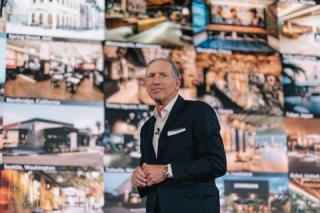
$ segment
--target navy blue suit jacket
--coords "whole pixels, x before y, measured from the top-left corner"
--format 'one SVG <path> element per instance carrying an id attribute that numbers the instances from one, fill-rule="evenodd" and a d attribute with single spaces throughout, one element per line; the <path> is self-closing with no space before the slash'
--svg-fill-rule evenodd
<path id="1" fill-rule="evenodd" d="M 169 178 L 162 182 L 151 187 L 141 188 L 138 189 L 141 197 L 147 196 L 146 208 L 148 213 L 153 213 L 157 197 L 162 213 L 195 213 L 199 212 L 204 213 L 217 213 L 220 211 L 219 198 L 219 193 L 215 183 L 215 178 L 226 174 L 226 158 L 222 140 L 220 134 L 220 126 L 216 115 L 214 111 L 210 106 L 203 102 L 197 101 L 186 101 L 179 96 L 170 113 L 165 125 L 161 131 L 159 140 L 157 158 L 156 158 L 152 143 L 154 131 L 154 126 L 156 120 L 154 116 L 147 120 L 143 126 L 140 133 L 141 141 L 141 156 L 140 163 L 155 164 L 171 164 L 173 174 L 173 178 Z"/>

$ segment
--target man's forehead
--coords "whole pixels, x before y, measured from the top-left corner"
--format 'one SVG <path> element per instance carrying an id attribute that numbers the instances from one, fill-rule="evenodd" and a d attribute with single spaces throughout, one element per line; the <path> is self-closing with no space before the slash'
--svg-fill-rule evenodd
<path id="1" fill-rule="evenodd" d="M 171 64 L 163 60 L 164 61 L 161 60 L 157 61 L 156 61 L 149 65 L 147 69 L 148 72 L 171 72 Z"/>

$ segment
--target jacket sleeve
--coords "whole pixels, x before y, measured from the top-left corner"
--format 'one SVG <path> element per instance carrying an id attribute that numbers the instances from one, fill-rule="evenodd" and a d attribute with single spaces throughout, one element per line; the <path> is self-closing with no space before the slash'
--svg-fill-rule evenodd
<path id="1" fill-rule="evenodd" d="M 192 129 L 193 141 L 195 149 L 196 156 L 194 160 L 190 162 L 181 163 L 172 163 L 173 180 L 178 182 L 187 181 L 192 181 L 211 180 L 218 177 L 223 176 L 226 172 L 226 157 L 225 153 L 222 139 L 220 135 L 220 127 L 218 119 L 214 111 L 210 106 L 203 102 L 196 102 L 193 115 L 192 125 Z"/>
<path id="2" fill-rule="evenodd" d="M 143 143 L 144 137 L 143 137 L 145 133 L 144 132 L 144 125 L 143 125 L 140 132 L 140 151 L 141 155 L 140 160 L 140 166 L 142 166 L 142 165 L 145 161 L 144 156 L 144 152 L 142 148 L 143 147 Z M 149 187 L 143 188 L 139 188 L 138 186 L 137 190 L 138 189 L 139 194 L 141 198 L 145 197 L 149 192 L 150 191 Z"/>

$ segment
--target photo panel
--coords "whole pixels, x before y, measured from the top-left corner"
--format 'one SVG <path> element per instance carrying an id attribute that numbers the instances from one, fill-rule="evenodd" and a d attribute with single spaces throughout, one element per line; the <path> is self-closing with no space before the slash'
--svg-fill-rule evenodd
<path id="1" fill-rule="evenodd" d="M 4 149 L 3 148 L 3 117 L 1 112 L 0 114 L 0 150 Z M 2 162 L 2 151 L 0 151 L 0 156 L 1 154 L 0 159 L 0 165 Z"/>
<path id="2" fill-rule="evenodd" d="M 292 117 L 299 118 L 297 117 L 308 118 L 315 118 L 320 117 L 320 57 L 305 56 L 297 55 L 283 55 L 283 70 L 282 74 L 283 78 L 284 101 L 285 115 L 288 117 Z"/>
<path id="3" fill-rule="evenodd" d="M 203 100 L 216 109 L 226 110 L 232 113 L 267 114 L 280 116 L 283 112 L 283 95 L 281 81 L 281 59 L 279 54 L 270 54 L 272 55 L 258 54 L 228 53 L 212 53 L 207 51 L 197 52 L 196 62 L 197 70 L 202 78 L 197 85 L 197 95 L 199 99 Z"/>
<path id="4" fill-rule="evenodd" d="M 320 178 L 320 131 L 319 127 L 320 123 L 320 119 L 313 119 L 291 118 L 284 118 L 285 124 L 286 133 L 288 137 L 288 153 L 289 169 L 289 173 L 290 177 L 301 178 Z"/>
<path id="5" fill-rule="evenodd" d="M 91 166 L 102 165 L 103 152 L 102 139 L 104 129 L 104 125 L 103 114 L 104 116 L 103 106 L 80 106 L 20 103 L 0 103 L 0 114 L 3 118 L 3 126 L 2 130 L 3 136 L 3 145 L 2 149 L 3 155 L 3 162 L 9 164 L 39 164 L 59 166 Z"/>
<path id="6" fill-rule="evenodd" d="M 141 199 L 136 187 L 132 185 L 131 178 L 133 169 L 123 168 L 115 168 L 105 167 L 104 176 L 104 195 L 105 199 L 104 206 L 104 213 L 111 213 L 118 212 L 125 213 L 129 212 L 146 213 L 145 205 L 146 207 L 146 198 Z"/>
<path id="7" fill-rule="evenodd" d="M 0 3 L 0 33 L 3 32 L 7 31 L 6 30 L 6 25 L 7 11 L 5 5 L 6 0 L 1 0 Z"/>
<path id="8" fill-rule="evenodd" d="M 42 165 L 33 165 L 5 164 L 0 172 L 1 180 L 0 186 L 2 194 L 1 198 L 2 200 L 0 208 L 2 212 L 50 212 L 68 213 L 73 212 L 92 212 L 103 213 L 104 197 L 103 187 L 104 187 L 103 173 L 102 169 L 89 167 L 70 167 Z"/>
<path id="9" fill-rule="evenodd" d="M 129 43 L 150 44 L 154 44 L 164 46 L 176 47 L 191 46 L 192 42 L 192 23 L 191 0 L 182 1 L 180 0 L 130 0 L 126 1 L 122 0 L 117 0 L 113 1 L 106 1 L 106 35 L 105 39 L 109 41 L 113 41 Z"/>
<path id="10" fill-rule="evenodd" d="M 6 38 L 6 34 L 4 33 L 0 33 L 0 96 L 3 96 L 4 94 L 4 88 L 6 73 L 6 43 L 7 39 Z"/>
<path id="11" fill-rule="evenodd" d="M 102 102 L 104 96 L 103 93 L 103 59 L 102 46 L 100 42 L 90 42 L 70 40 L 54 40 L 50 38 L 46 39 L 42 38 L 29 39 L 30 37 L 8 34 L 6 58 L 6 73 L 5 96 L 12 98 L 20 98 L 43 99 L 69 103 L 75 103 L 79 102 L 86 104 Z"/>
<path id="12" fill-rule="evenodd" d="M 104 87 L 106 102 L 111 103 L 140 104 L 155 105 L 155 103 L 148 95 L 144 80 L 147 67 L 150 61 L 156 58 L 170 58 L 175 63 L 177 67 L 182 73 L 182 79 L 179 94 L 186 99 L 196 99 L 197 91 L 196 84 L 199 77 L 197 71 L 195 63 L 196 54 L 194 50 L 167 49 L 158 47 L 154 48 L 147 47 L 141 48 L 127 47 L 111 46 L 107 41 L 104 47 L 105 71 L 104 69 L 105 81 L 105 87 Z"/>
<path id="13" fill-rule="evenodd" d="M 45 36 L 61 38 L 83 39 L 94 40 L 104 40 L 104 22 L 105 0 L 48 0 L 44 1 L 28 0 L 7 0 L 5 5 L 7 14 L 6 32 L 13 34 L 22 34 L 40 36 Z"/>
<path id="14" fill-rule="evenodd" d="M 235 6 L 236 5 L 230 5 L 226 4 L 226 5 L 221 4 L 221 2 L 217 1 L 211 1 L 209 10 L 210 18 L 210 23 L 213 24 L 229 25 L 240 26 L 254 26 L 264 28 L 266 28 L 265 12 L 263 7 L 256 7 L 248 5 L 242 5 L 241 6 L 241 1 L 238 1 L 240 4 Z"/>
<path id="15" fill-rule="evenodd" d="M 242 174 L 228 174 L 216 180 L 216 181 L 220 194 L 220 206 L 221 212 L 228 213 L 258 212 L 290 213 L 290 204 L 288 188 L 288 178 L 287 174 L 268 174 L 249 176 Z"/>
<path id="16" fill-rule="evenodd" d="M 106 103 L 105 110 L 105 131 L 102 142 L 104 147 L 104 165 L 108 167 L 119 167 L 134 168 L 140 165 L 140 159 L 141 155 L 140 150 L 140 130 L 145 121 L 153 114 L 153 108 L 147 105 L 139 104 L 135 105 L 123 104 L 118 104 Z"/>
<path id="17" fill-rule="evenodd" d="M 320 178 L 316 178 L 290 178 L 289 187 L 291 206 L 291 212 L 305 212 L 316 213 L 320 212 L 320 191 L 319 186 L 320 182 Z"/>
<path id="18" fill-rule="evenodd" d="M 193 44 L 200 49 L 222 49 L 232 51 L 271 53 L 275 53 L 278 48 L 278 43 L 276 11 L 276 0 L 270 0 L 247 1 L 241 0 L 211 0 L 207 1 L 201 0 L 193 0 L 193 21 L 194 31 Z"/>
<path id="19" fill-rule="evenodd" d="M 222 137 L 227 159 L 227 170 L 234 172 L 263 173 L 288 173 L 287 143 L 287 138 L 284 127 L 282 117 L 266 116 L 242 114 L 234 114 L 224 115 L 220 114 L 219 118 L 221 129 L 220 133 Z"/>
<path id="20" fill-rule="evenodd" d="M 318 0 L 279 0 L 279 2 L 290 3 L 297 3 L 310 4 L 314 5 L 315 4 L 320 4 L 320 1 Z"/>
<path id="21" fill-rule="evenodd" d="M 280 38 L 280 52 L 284 54 L 294 54 L 305 55 L 320 56 L 320 9 L 319 5 L 315 5 L 302 3 L 278 3 L 278 22 Z"/>

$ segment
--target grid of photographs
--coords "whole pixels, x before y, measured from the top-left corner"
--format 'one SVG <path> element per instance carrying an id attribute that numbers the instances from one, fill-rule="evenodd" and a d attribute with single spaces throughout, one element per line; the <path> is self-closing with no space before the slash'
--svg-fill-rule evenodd
<path id="1" fill-rule="evenodd" d="M 146 199 L 141 199 L 138 193 L 137 188 L 132 185 L 131 181 L 132 169 L 114 168 L 105 168 L 104 175 L 104 192 L 105 200 L 104 211 L 105 213 L 122 212 L 130 212 L 129 209 L 134 212 L 142 213 L 146 212 L 145 206 L 146 204 Z"/>
<path id="2" fill-rule="evenodd" d="M 279 0 L 279 2 L 293 3 L 297 3 L 310 4 L 314 5 L 316 4 L 320 4 L 320 1 L 318 0 Z"/>
<path id="3" fill-rule="evenodd" d="M 100 40 L 104 40 L 104 15 L 105 7 L 104 0 L 63 0 L 59 1 L 53 0 L 40 1 L 32 0 L 8 0 L 1 2 L 6 2 L 6 10 L 7 16 L 6 27 L 6 31 L 11 34 L 27 34 L 31 35 L 78 39 Z"/>
<path id="4" fill-rule="evenodd" d="M 0 115 L 0 149 L 4 148 L 3 147 L 3 118 L 1 114 Z M 0 154 L 0 165 L 2 162 L 2 151 Z"/>
<path id="5" fill-rule="evenodd" d="M 56 41 L 32 40 L 22 39 L 18 36 L 10 35 L 7 42 L 6 63 L 6 72 L 5 95 L 9 97 L 22 98 L 44 99 L 66 101 L 98 102 L 103 100 L 103 67 L 102 48 L 100 42 L 78 42 Z"/>
<path id="6" fill-rule="evenodd" d="M 140 104 L 155 105 L 154 101 L 148 96 L 144 83 L 145 72 L 148 64 L 152 59 L 160 57 L 161 58 L 169 58 L 176 63 L 182 72 L 182 84 L 179 93 L 182 96 L 186 99 L 196 99 L 197 93 L 197 89 L 196 84 L 199 77 L 197 74 L 195 63 L 196 54 L 194 50 L 166 49 L 168 48 L 152 47 L 140 48 L 124 47 L 110 46 L 106 43 L 104 47 L 105 72 L 104 70 L 105 80 L 105 92 L 106 102 L 111 103 Z"/>
<path id="7" fill-rule="evenodd" d="M 320 123 L 319 119 L 288 118 L 287 118 L 285 118 L 285 124 L 288 137 L 288 150 L 289 172 L 290 184 L 289 182 L 290 195 L 292 206 L 292 211 L 308 212 L 320 212 L 320 207 L 319 203 L 320 195 L 319 185 L 320 183 L 320 155 L 319 151 L 320 147 L 320 131 L 317 127 Z"/>
<path id="8" fill-rule="evenodd" d="M 1 150 L 3 154 L 3 162 L 10 164 L 39 164 L 63 166 L 90 166 L 101 165 L 103 152 L 102 139 L 104 128 L 103 113 L 103 108 L 94 106 L 52 105 L 28 104 L 0 103 L 1 115 L 3 118 L 3 126 L 2 130 L 3 138 L 3 146 Z"/>
<path id="9" fill-rule="evenodd" d="M 6 26 L 5 28 L 6 22 L 6 11 L 5 2 L 6 2 L 5 0 L 1 0 L 0 3 L 0 32 L 5 32 Z"/>
<path id="10" fill-rule="evenodd" d="M 190 46 L 192 43 L 192 25 L 191 0 L 182 1 L 180 0 L 134 0 L 115 0 L 111 1 L 106 1 L 106 40 L 111 41 L 116 41 L 132 43 L 155 44 L 164 46 L 177 47 Z"/>
<path id="11" fill-rule="evenodd" d="M 286 118 L 285 121 L 286 130 L 288 137 L 288 149 L 289 171 L 289 175 L 293 177 L 307 178 L 311 178 L 320 177 L 320 155 L 319 151 L 320 147 L 320 132 L 318 126 L 320 123 L 320 119 L 312 119 L 290 118 Z"/>
<path id="12" fill-rule="evenodd" d="M 225 1 L 217 0 L 204 1 L 200 0 L 195 0 L 193 6 L 194 11 L 196 11 L 193 15 L 195 20 L 201 19 L 206 21 L 201 21 L 194 26 L 193 44 L 198 48 L 213 49 L 222 49 L 234 51 L 240 51 L 264 53 L 274 53 L 277 48 L 278 41 L 277 32 L 275 29 L 277 25 L 275 0 L 260 0 L 252 2 L 243 0 L 229 0 Z"/>
<path id="13" fill-rule="evenodd" d="M 290 212 L 291 207 L 290 203 L 288 185 L 288 177 L 284 174 L 279 174 L 249 175 L 232 175 L 228 174 L 223 177 L 216 180 L 216 183 L 220 192 L 221 212 L 231 213 L 254 212 L 270 212 L 285 213 Z"/>
<path id="14" fill-rule="evenodd" d="M 235 172 L 266 173 L 288 173 L 287 146 L 287 137 L 285 133 L 283 121 L 282 117 L 262 116 L 242 114 L 231 114 L 229 115 L 223 115 L 219 117 L 221 128 L 221 135 L 223 139 L 225 149 L 227 158 L 227 167 L 228 171 Z"/>
<path id="15" fill-rule="evenodd" d="M 141 157 L 140 150 L 140 130 L 145 120 L 147 120 L 153 113 L 152 108 L 147 105 L 138 105 L 118 104 L 106 103 L 105 110 L 105 131 L 102 142 L 104 147 L 104 165 L 110 167 L 125 167 L 134 168 L 139 166 L 140 158 Z"/>
<path id="16" fill-rule="evenodd" d="M 145 121 L 153 114 L 155 103 L 149 96 L 146 89 L 144 79 L 148 63 L 155 58 L 170 58 L 182 73 L 179 95 L 188 100 L 198 100 L 206 102 L 217 112 L 227 159 L 227 175 L 216 180 L 220 195 L 221 212 L 232 213 L 273 212 L 277 213 L 302 212 L 320 213 L 320 129 L 320 16 L 320 2 L 316 0 L 147 0 L 1 0 L 0 8 L 0 212 L 76 212 L 145 213 L 146 200 L 140 198 L 137 190 L 131 183 L 132 170 L 139 165 L 140 153 L 140 130 Z"/>
<path id="17" fill-rule="evenodd" d="M 5 60 L 6 56 L 6 34 L 4 33 L 0 33 L 0 96 L 3 96 L 4 94 L 4 87 L 6 74 L 6 70 L 5 66 L 6 62 Z"/>
<path id="18" fill-rule="evenodd" d="M 202 79 L 201 83 L 198 84 L 198 96 L 203 99 L 208 101 L 211 106 L 215 108 L 228 110 L 234 113 L 252 113 L 263 114 L 282 115 L 283 105 L 283 96 L 281 82 L 281 60 L 279 54 L 266 55 L 262 54 L 224 53 L 214 53 L 198 52 L 196 60 L 196 65 Z"/>
<path id="19" fill-rule="evenodd" d="M 320 181 L 319 183 L 319 178 L 290 178 L 289 186 L 290 198 L 292 204 L 291 207 L 292 212 L 309 212 L 316 213 L 320 211 L 319 199 L 320 199 L 319 193 L 320 193 L 319 187 Z"/>
<path id="20" fill-rule="evenodd" d="M 316 56 L 320 54 L 320 14 L 319 16 L 320 8 L 318 5 L 290 3 L 278 3 L 278 22 L 280 38 L 280 50 L 282 53 L 291 54 L 312 55 Z"/>
<path id="21" fill-rule="evenodd" d="M 283 84 L 285 99 L 285 112 L 288 117 L 305 117 L 307 118 L 320 117 L 320 57 L 307 56 L 295 55 L 283 55 Z"/>
<path id="22" fill-rule="evenodd" d="M 51 166 L 17 165 L 5 164 L 3 169 L 0 171 L 1 181 L 0 185 L 2 189 L 0 193 L 2 200 L 0 207 L 1 212 L 59 212 L 63 213 L 76 212 L 93 212 L 102 213 L 104 204 L 103 183 L 103 173 L 98 169 L 87 167 L 59 167 Z M 4 196 L 8 194 L 11 196 Z"/>

